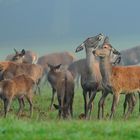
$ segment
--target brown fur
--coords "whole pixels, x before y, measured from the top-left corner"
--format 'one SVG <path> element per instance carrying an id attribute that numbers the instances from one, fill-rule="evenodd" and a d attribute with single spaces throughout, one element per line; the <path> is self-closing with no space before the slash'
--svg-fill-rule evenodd
<path id="1" fill-rule="evenodd" d="M 104 84 L 104 88 L 113 92 L 113 100 L 111 112 L 110 118 L 111 116 L 111 119 L 114 114 L 117 103 L 118 105 L 119 98 L 121 93 L 123 93 L 127 95 L 130 94 L 134 94 L 134 92 L 139 91 L 140 91 L 140 73 L 139 75 L 140 70 L 140 66 L 113 66 L 111 65 L 109 60 L 110 52 L 109 50 L 104 48 L 104 49 L 97 50 L 96 49 L 95 54 L 101 57 L 102 58 L 100 62 L 100 69 L 102 69 L 102 72 L 100 73 L 106 73 L 103 78 L 107 79 L 108 78 L 110 79 L 105 83 Z"/>
<path id="2" fill-rule="evenodd" d="M 121 93 L 125 92 L 125 94 L 129 94 L 131 92 L 140 91 L 140 66 L 114 66 L 116 67 L 112 67 L 112 70 L 111 79 L 110 79 L 115 92 L 119 93 L 123 92 Z"/>
<path id="3" fill-rule="evenodd" d="M 83 90 L 84 104 L 84 112 L 87 119 L 89 119 L 91 114 L 92 108 L 92 103 L 96 95 L 97 91 L 101 90 L 101 76 L 99 68 L 99 65 L 97 61 L 95 56 L 93 56 L 92 51 L 94 49 L 98 48 L 99 46 L 99 42 L 102 40 L 103 36 L 102 34 L 99 34 L 93 37 L 88 38 L 81 44 L 76 48 L 75 52 L 79 52 L 85 49 L 86 56 L 85 63 L 85 72 L 84 69 L 81 75 L 81 85 Z M 89 101 L 88 99 L 89 97 Z"/>
<path id="4" fill-rule="evenodd" d="M 37 64 L 41 65 L 43 69 L 43 78 L 45 79 L 44 82 L 44 83 L 47 82 L 47 76 L 49 69 L 48 64 L 54 65 L 61 64 L 62 64 L 62 66 L 67 68 L 72 62 L 76 60 L 76 58 L 74 54 L 70 52 L 55 52 L 57 53 L 52 53 L 44 55 L 38 58 Z"/>
<path id="5" fill-rule="evenodd" d="M 74 80 L 72 74 L 67 70 L 60 69 L 60 65 L 56 66 L 50 66 L 50 70 L 48 74 L 48 80 L 50 83 L 52 87 L 52 89 L 54 89 L 57 93 L 58 101 L 59 105 L 54 105 L 58 110 L 59 108 L 59 117 L 67 118 L 70 114 L 72 117 L 73 113 L 72 107 L 73 103 L 74 91 Z"/>
<path id="6" fill-rule="evenodd" d="M 19 52 L 15 49 L 14 48 L 15 52 L 15 55 L 10 55 L 11 57 L 11 61 L 13 61 L 17 63 L 23 63 L 30 64 L 35 63 L 35 62 L 37 59 L 37 55 L 31 51 L 25 51 L 23 48 L 21 52 Z M 39 89 L 38 90 L 40 94 L 40 89 L 39 85 L 43 74 L 43 68 L 42 67 L 38 65 L 37 67 L 40 67 L 40 71 L 36 71 L 36 74 L 35 75 L 40 78 L 39 79 L 38 78 L 36 82 L 37 84 L 37 89 L 35 90 Z"/>
<path id="7" fill-rule="evenodd" d="M 126 115 L 125 112 L 127 105 L 128 103 L 128 112 L 130 110 L 132 112 L 136 103 L 136 101 L 135 94 L 128 94 L 125 96 L 125 100 L 123 105 L 124 109 L 123 114 Z M 102 46 L 103 49 L 108 49 L 110 51 L 113 49 L 114 52 L 115 50 L 116 49 L 112 48 L 112 46 L 109 42 L 109 38 L 107 37 L 106 37 Z M 99 102 L 99 106 L 98 115 L 100 117 L 99 113 L 100 115 L 100 106 L 101 106 L 105 103 L 102 103 L 102 100 L 104 96 L 104 99 L 107 95 L 107 93 L 103 95 L 103 97 L 102 96 Z M 121 56 L 122 58 L 122 55 Z M 114 60 L 114 57 L 113 58 Z M 140 98 L 140 95 L 139 96 Z M 139 109 L 140 111 L 140 108 Z"/>
<path id="8" fill-rule="evenodd" d="M 113 67 L 112 69 L 111 80 L 110 78 L 112 86 L 113 87 L 114 99 L 112 107 L 112 114 L 114 114 L 116 103 L 117 105 L 119 98 L 119 94 L 122 93 L 123 93 L 130 96 L 128 96 L 130 98 L 126 98 L 128 103 L 129 109 L 128 107 L 128 111 L 126 115 L 126 118 L 130 115 L 128 114 L 132 112 L 135 105 L 135 97 L 134 99 L 132 95 L 131 97 L 130 95 L 135 93 L 136 92 L 140 92 L 140 66 L 116 66 L 118 67 Z M 133 98 L 132 100 L 129 99 Z"/>
<path id="9" fill-rule="evenodd" d="M 26 50 L 23 49 L 21 52 L 20 52 L 15 49 L 13 50 L 15 50 L 15 54 L 11 54 L 6 57 L 7 62 L 8 61 L 12 61 L 14 59 L 12 58 L 16 58 L 20 57 L 21 59 L 22 53 L 23 50 L 26 51 L 25 52 L 24 58 L 23 56 L 21 61 L 24 63 L 35 64 L 37 62 L 38 56 L 35 52 L 28 50 Z M 19 61 L 20 60 L 16 61 L 19 62 Z"/>
<path id="10" fill-rule="evenodd" d="M 11 103 L 13 99 L 14 98 L 18 98 L 20 106 L 19 108 L 19 112 L 18 113 L 20 114 L 22 110 L 23 106 L 22 105 L 22 101 L 21 99 L 25 96 L 27 99 L 30 105 L 30 116 L 32 115 L 32 111 L 33 109 L 32 105 L 33 89 L 35 83 L 34 80 L 29 77 L 29 76 L 23 74 L 15 77 L 11 80 L 12 79 L 7 79 L 0 82 L 0 96 L 3 100 L 4 102 L 4 106 L 5 116 L 6 118 L 7 113 L 9 110 Z"/>
<path id="11" fill-rule="evenodd" d="M 40 66 L 36 64 L 26 64 L 22 63 L 24 64 L 20 63 L 18 65 L 18 63 L 7 61 L 3 61 L 5 62 L 0 62 L 0 70 L 4 71 L 3 72 L 3 79 L 9 79 L 13 78 L 13 77 L 21 74 L 25 74 L 29 76 L 37 83 L 38 81 L 42 75 L 42 70 L 41 66 Z"/>

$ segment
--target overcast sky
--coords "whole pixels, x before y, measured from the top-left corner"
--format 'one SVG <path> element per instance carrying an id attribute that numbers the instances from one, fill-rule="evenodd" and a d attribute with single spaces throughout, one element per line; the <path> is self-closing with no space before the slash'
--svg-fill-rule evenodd
<path id="1" fill-rule="evenodd" d="M 51 48 L 58 50 L 61 49 L 60 46 L 64 46 L 62 48 L 67 44 L 67 46 L 75 47 L 75 45 L 79 45 L 83 40 L 90 36 L 93 36 L 101 32 L 109 36 L 111 41 L 118 47 L 122 48 L 127 48 L 126 45 L 129 47 L 137 45 L 140 45 L 140 0 L 0 0 L 0 48 L 5 47 L 21 47 L 25 46 L 27 49 L 29 46 L 40 47 L 46 47 L 46 49 L 51 50 Z M 67 50 L 67 47 L 64 49 Z"/>

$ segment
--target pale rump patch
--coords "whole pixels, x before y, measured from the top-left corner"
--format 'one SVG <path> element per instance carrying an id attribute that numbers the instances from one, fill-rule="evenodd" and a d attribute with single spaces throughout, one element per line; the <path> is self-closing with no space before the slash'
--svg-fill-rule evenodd
<path id="1" fill-rule="evenodd" d="M 36 64 L 37 63 L 37 59 L 36 56 L 33 56 L 33 60 L 32 64 Z"/>

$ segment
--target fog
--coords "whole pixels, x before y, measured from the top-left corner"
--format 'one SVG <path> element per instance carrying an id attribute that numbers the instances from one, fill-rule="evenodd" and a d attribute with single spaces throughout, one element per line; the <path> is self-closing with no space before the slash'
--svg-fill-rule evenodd
<path id="1" fill-rule="evenodd" d="M 35 51 L 41 55 L 52 52 L 61 51 L 74 51 L 77 46 L 81 43 L 88 37 L 93 36 L 99 33 L 102 33 L 109 36 L 111 42 L 114 47 L 121 50 L 135 46 L 140 45 L 140 28 L 139 30 L 140 22 L 140 18 L 139 9 L 140 1 L 138 0 L 131 1 L 125 0 L 116 0 L 118 1 L 108 0 L 105 1 L 101 0 L 100 1 L 94 0 L 0 0 L 0 50 L 0 58 L 4 58 L 9 53 L 13 52 L 13 48 L 22 49 L 20 48 L 30 49 Z"/>

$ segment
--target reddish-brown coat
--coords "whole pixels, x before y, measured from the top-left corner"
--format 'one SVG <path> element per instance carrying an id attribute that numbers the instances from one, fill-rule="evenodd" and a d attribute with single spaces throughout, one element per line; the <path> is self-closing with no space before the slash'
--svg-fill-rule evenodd
<path id="1" fill-rule="evenodd" d="M 32 115 L 32 109 L 33 111 L 32 104 L 33 91 L 35 83 L 34 80 L 29 77 L 29 76 L 22 74 L 23 75 L 19 75 L 15 77 L 11 80 L 11 79 L 2 80 L 0 83 L 0 96 L 3 100 L 4 102 L 5 118 L 10 107 L 11 103 L 13 99 L 14 98 L 18 98 L 19 100 L 20 105 L 19 109 L 19 113 L 21 113 L 22 105 L 22 101 L 21 99 L 25 96 L 27 99 L 30 105 L 30 115 Z"/>

